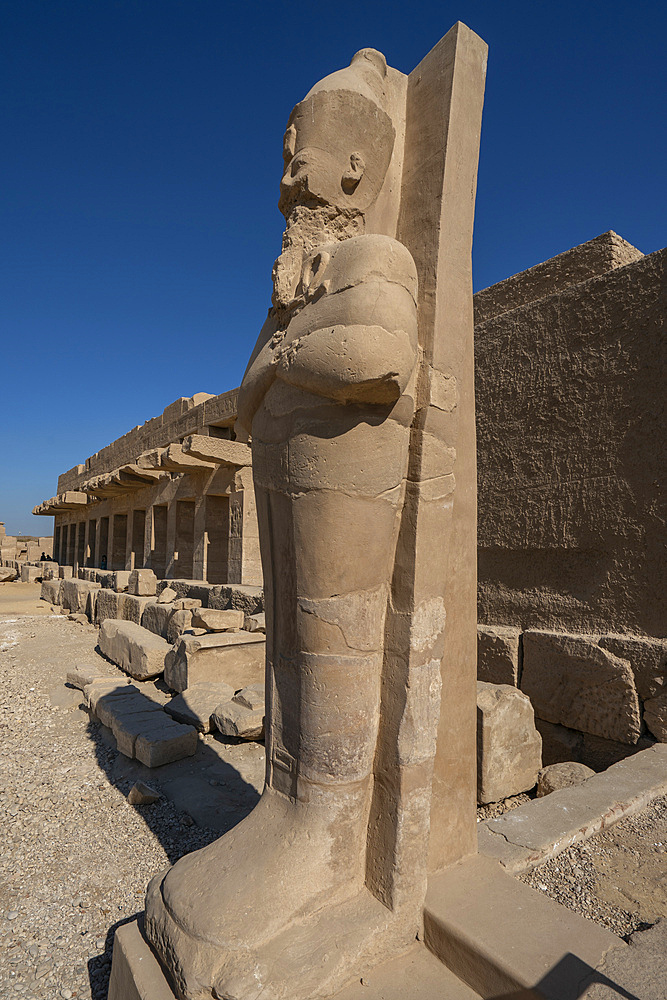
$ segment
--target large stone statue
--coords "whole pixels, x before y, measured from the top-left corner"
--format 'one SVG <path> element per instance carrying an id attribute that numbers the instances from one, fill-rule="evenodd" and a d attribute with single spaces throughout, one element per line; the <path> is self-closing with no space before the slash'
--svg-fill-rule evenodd
<path id="1" fill-rule="evenodd" d="M 147 894 L 146 932 L 182 1000 L 314 1000 L 331 996 L 357 972 L 410 945 L 418 931 L 426 881 L 430 813 L 445 637 L 446 530 L 452 519 L 454 432 L 458 374 L 442 367 L 433 344 L 437 261 L 433 262 L 434 225 L 406 225 L 406 104 L 410 104 L 408 77 L 389 68 L 380 52 L 368 48 L 355 55 L 350 66 L 318 83 L 292 113 L 285 135 L 280 207 L 287 220 L 282 252 L 275 264 L 273 303 L 244 376 L 239 402 L 239 424 L 251 437 L 267 614 L 267 733 L 265 790 L 255 810 L 231 832 L 154 879 Z M 426 524 L 432 547 L 442 546 L 443 568 L 421 580 L 416 555 Z M 442 149 L 443 135 L 425 140 L 424 198 L 434 171 L 442 200 L 444 159 L 434 167 L 427 143 Z M 424 95 L 438 94 L 438 73 L 453 74 L 446 54 L 425 74 Z M 474 850 L 474 825 L 452 854 Z M 408 186 L 415 196 L 415 155 Z M 469 799 L 474 809 L 474 764 Z M 474 693 L 470 707 L 474 735 Z"/>

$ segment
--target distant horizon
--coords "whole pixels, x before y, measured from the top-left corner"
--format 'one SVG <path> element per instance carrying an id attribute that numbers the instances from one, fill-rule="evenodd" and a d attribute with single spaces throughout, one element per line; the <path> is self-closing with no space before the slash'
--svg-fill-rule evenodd
<path id="1" fill-rule="evenodd" d="M 602 12 L 565 0 L 556 8 L 518 0 L 510 8 L 464 0 L 456 5 L 425 1 L 409 12 L 394 0 L 370 0 L 351 18 L 331 18 L 325 27 L 297 7 L 248 3 L 229 12 L 215 0 L 183 1 L 69 0 L 54 6 L 38 0 L 8 0 L 0 8 L 3 100 L 0 117 L 9 152 L 1 165 L 3 233 L 0 302 L 4 388 L 0 401 L 4 473 L 0 482 L 0 510 L 9 534 L 38 535 L 54 521 L 34 518 L 30 510 L 57 491 L 57 477 L 180 398 L 202 391 L 218 394 L 238 386 L 270 301 L 272 262 L 279 253 L 283 222 L 277 208 L 283 129 L 291 108 L 319 78 L 348 64 L 354 52 L 369 45 L 382 50 L 390 64 L 408 73 L 458 19 L 463 21 L 490 45 L 473 245 L 474 290 L 481 290 L 612 230 L 646 255 L 664 248 L 667 207 L 663 165 L 667 158 L 664 117 L 666 9 L 655 2 L 633 7 L 611 0 Z"/>

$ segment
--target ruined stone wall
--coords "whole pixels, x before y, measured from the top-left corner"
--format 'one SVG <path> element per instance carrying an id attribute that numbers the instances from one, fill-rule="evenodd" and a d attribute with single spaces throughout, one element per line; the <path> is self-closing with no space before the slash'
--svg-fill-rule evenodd
<path id="1" fill-rule="evenodd" d="M 476 295 L 476 388 L 478 455 L 479 622 L 580 632 L 624 632 L 656 637 L 665 636 L 664 509 L 659 491 L 664 478 L 665 427 L 661 351 L 667 307 L 666 250 L 644 257 L 614 234 L 608 234 Z"/>
<path id="2" fill-rule="evenodd" d="M 201 392 L 191 397 L 182 397 L 166 407 L 162 414 L 134 428 L 76 466 L 59 476 L 57 493 L 79 488 L 81 484 L 92 476 L 109 472 L 125 464 L 134 462 L 139 454 L 153 448 L 164 447 L 191 434 L 209 434 L 209 427 L 221 427 L 226 424 L 233 426 L 237 410 L 238 389 L 214 396 Z"/>

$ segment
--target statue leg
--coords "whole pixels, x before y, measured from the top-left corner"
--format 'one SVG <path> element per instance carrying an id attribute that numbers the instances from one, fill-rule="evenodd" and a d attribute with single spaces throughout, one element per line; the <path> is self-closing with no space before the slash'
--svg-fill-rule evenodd
<path id="1" fill-rule="evenodd" d="M 373 499 L 316 489 L 294 497 L 256 488 L 262 538 L 267 614 L 267 782 L 260 802 L 248 817 L 215 843 L 181 860 L 166 874 L 153 879 L 147 895 L 147 934 L 170 970 L 181 996 L 190 1000 L 214 997 L 236 1000 L 313 997 L 336 977 L 336 952 L 321 956 L 321 966 L 304 956 L 303 985 L 293 959 L 284 965 L 290 946 L 314 950 L 314 942 L 300 941 L 305 928 L 327 947 L 314 925 L 328 912 L 352 928 L 351 912 L 382 911 L 381 923 L 390 915 L 364 888 L 366 842 L 377 731 L 386 602 L 402 501 L 402 486 Z M 355 946 L 362 949 L 362 935 L 356 929 Z"/>

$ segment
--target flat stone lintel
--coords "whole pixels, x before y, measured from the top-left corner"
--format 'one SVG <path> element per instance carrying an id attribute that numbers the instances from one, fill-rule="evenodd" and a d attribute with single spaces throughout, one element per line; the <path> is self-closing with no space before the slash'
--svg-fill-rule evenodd
<path id="1" fill-rule="evenodd" d="M 182 445 L 183 452 L 190 456 L 213 463 L 235 467 L 251 466 L 251 450 L 248 445 L 241 442 L 198 435 L 192 435 L 185 438 Z"/>

